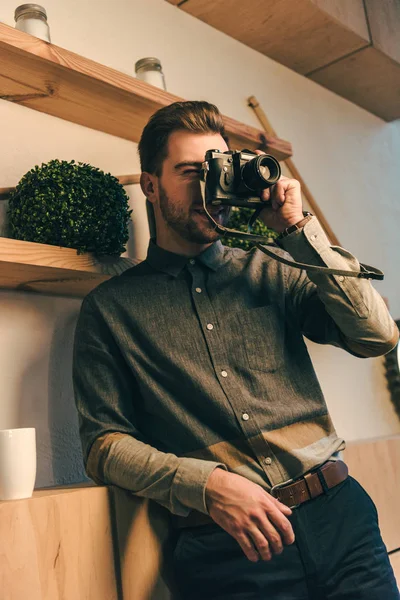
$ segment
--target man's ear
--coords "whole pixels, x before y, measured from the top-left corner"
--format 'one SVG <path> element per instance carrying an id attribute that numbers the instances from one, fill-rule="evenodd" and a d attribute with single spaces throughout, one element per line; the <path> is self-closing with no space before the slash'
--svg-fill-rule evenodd
<path id="1" fill-rule="evenodd" d="M 141 172 L 140 182 L 141 188 L 143 193 L 152 204 L 156 201 L 156 190 L 157 186 L 156 181 L 154 176 L 147 172 Z"/>

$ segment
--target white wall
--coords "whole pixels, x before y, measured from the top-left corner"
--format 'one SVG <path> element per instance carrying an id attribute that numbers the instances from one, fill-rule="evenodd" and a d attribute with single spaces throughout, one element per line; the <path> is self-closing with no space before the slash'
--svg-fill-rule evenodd
<path id="1" fill-rule="evenodd" d="M 135 61 L 144 56 L 158 56 L 162 62 L 169 91 L 188 99 L 204 99 L 217 104 L 223 113 L 259 128 L 259 123 L 245 100 L 252 94 L 257 97 L 279 135 L 293 143 L 295 161 L 340 241 L 361 260 L 385 270 L 385 281 L 375 286 L 389 301 L 393 316 L 400 317 L 400 282 L 398 274 L 400 209 L 398 186 L 398 167 L 400 152 L 400 122 L 388 124 L 352 104 L 186 14 L 163 0 L 93 0 L 45 1 L 53 43 L 132 75 Z M 80 305 L 80 300 L 0 290 L 0 384 L 1 394 L 0 427 L 37 426 L 39 462 L 37 486 L 80 481 L 85 477 L 82 468 L 71 380 L 71 358 L 73 334 Z M 88 162 L 115 175 L 140 172 L 135 144 L 98 132 L 4 101 L 0 101 L 1 142 L 0 157 L 2 168 L 0 187 L 15 186 L 24 173 L 35 165 L 55 158 Z M 310 343 L 310 348 L 338 433 L 350 440 L 400 433 L 400 424 L 391 405 L 384 376 L 382 359 L 358 360 L 334 348 L 321 347 Z M 136 212 L 136 242 L 131 241 L 128 254 L 144 257 L 148 234 L 143 212 L 144 200 L 137 187 L 130 186 L 131 203 Z M 16 1 L 3 0 L 0 6 L 0 21 L 12 26 Z M 0 210 L 0 228 L 4 221 L 4 204 Z"/>

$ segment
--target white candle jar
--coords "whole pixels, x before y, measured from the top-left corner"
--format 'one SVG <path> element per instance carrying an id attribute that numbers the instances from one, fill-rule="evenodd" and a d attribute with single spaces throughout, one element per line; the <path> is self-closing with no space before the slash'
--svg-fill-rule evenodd
<path id="1" fill-rule="evenodd" d="M 166 90 L 165 78 L 162 69 L 161 62 L 157 58 L 151 57 L 147 57 L 141 59 L 135 63 L 135 72 L 137 78 L 146 82 L 152 85 L 160 88 Z"/>
<path id="2" fill-rule="evenodd" d="M 25 4 L 17 7 L 14 16 L 16 24 L 15 23 L 15 28 L 19 30 L 51 43 L 50 36 L 50 32 L 47 20 L 46 10 L 41 6 L 37 4 Z"/>

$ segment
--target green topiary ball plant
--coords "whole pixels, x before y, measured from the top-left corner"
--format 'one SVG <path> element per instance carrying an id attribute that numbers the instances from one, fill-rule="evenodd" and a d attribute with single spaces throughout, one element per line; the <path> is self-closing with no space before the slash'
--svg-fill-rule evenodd
<path id="1" fill-rule="evenodd" d="M 128 240 L 128 223 L 132 210 L 128 210 L 128 196 L 117 178 L 86 163 L 62 161 L 55 159 L 39 167 L 37 166 L 24 175 L 11 195 L 8 208 L 8 223 L 10 236 L 16 239 L 78 249 L 78 253 L 92 252 L 98 255 L 119 255 L 125 251 L 125 245 Z"/>

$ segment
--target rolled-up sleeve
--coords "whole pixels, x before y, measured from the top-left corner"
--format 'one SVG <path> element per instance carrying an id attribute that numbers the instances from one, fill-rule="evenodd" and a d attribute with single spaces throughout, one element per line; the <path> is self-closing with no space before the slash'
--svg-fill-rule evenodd
<path id="1" fill-rule="evenodd" d="M 385 354 L 394 348 L 399 338 L 398 329 L 388 310 L 384 301 L 369 280 L 344 276 L 302 271 L 289 267 L 287 280 L 292 305 L 301 322 L 304 335 L 319 343 L 330 343 L 344 348 L 351 353 L 360 357 L 371 357 Z M 360 271 L 359 261 L 348 251 L 338 246 L 331 246 L 317 218 L 313 217 L 304 227 L 285 237 L 280 244 L 296 261 L 313 265 L 345 270 Z"/>
<path id="2" fill-rule="evenodd" d="M 86 472 L 96 483 L 116 485 L 131 491 L 136 495 L 151 499 L 164 506 L 174 514 L 185 516 L 193 509 L 207 514 L 205 495 L 207 480 L 216 467 L 227 468 L 223 463 L 180 456 L 163 452 L 146 443 L 137 427 L 135 408 L 141 400 L 140 393 L 133 374 L 128 367 L 121 352 L 100 312 L 88 296 L 83 302 L 75 333 L 73 357 L 73 380 L 75 400 L 78 413 L 80 433 Z"/>

